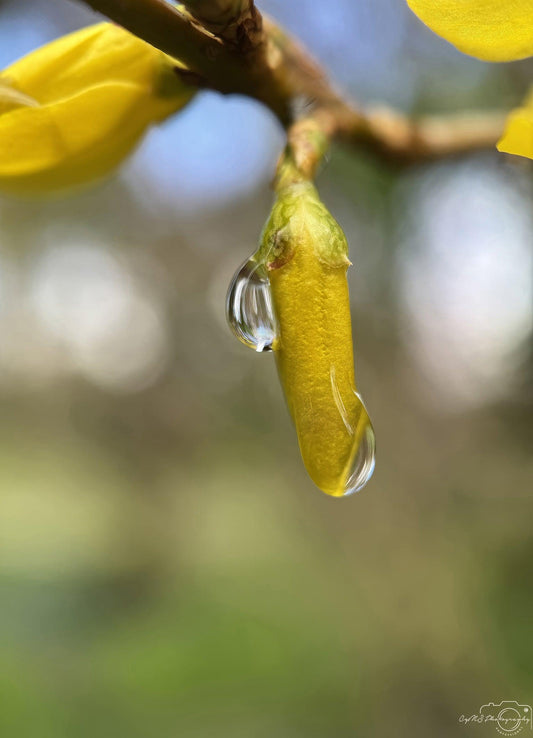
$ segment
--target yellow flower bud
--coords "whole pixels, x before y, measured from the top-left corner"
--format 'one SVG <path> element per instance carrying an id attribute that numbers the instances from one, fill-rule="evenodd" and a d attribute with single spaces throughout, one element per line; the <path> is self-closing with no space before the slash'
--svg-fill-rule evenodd
<path id="1" fill-rule="evenodd" d="M 333 496 L 342 496 L 358 490 L 370 479 L 374 466 L 374 436 L 369 417 L 355 386 L 350 308 L 346 271 L 349 264 L 346 239 L 340 227 L 319 199 L 316 189 L 309 182 L 298 182 L 282 188 L 263 233 L 262 244 L 254 259 L 267 266 L 273 306 L 277 322 L 278 335 L 273 345 L 279 372 L 289 408 L 296 427 L 302 457 L 310 477 L 321 490 Z"/>
<path id="2" fill-rule="evenodd" d="M 178 62 L 121 28 L 110 23 L 101 23 L 81 30 L 52 42 L 16 62 L 0 74 L 0 189 L 25 194 L 38 193 L 72 187 L 104 176 L 120 163 L 133 149 L 149 126 L 162 120 L 185 105 L 194 92 L 183 84 L 174 71 Z"/>

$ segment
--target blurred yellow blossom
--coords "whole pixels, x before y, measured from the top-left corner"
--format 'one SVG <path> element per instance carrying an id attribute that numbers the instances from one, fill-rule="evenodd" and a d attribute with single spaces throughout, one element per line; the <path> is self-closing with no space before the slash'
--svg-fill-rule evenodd
<path id="1" fill-rule="evenodd" d="M 59 190 L 82 184 L 106 175 L 130 153 L 149 126 L 162 120 L 184 106 L 193 94 L 193 89 L 184 85 L 175 72 L 178 62 L 121 28 L 110 23 L 101 23 L 81 30 L 59 39 L 29 54 L 0 73 L 0 189 L 26 194 Z"/>
<path id="2" fill-rule="evenodd" d="M 533 55 L 533 0 L 407 0 L 409 6 L 420 19 L 436 33 L 455 45 L 460 51 L 486 61 L 512 61 Z M 533 158 L 533 98 L 531 94 L 522 107 L 511 112 L 507 121 L 505 133 L 496 146 L 500 151 Z"/>
<path id="3" fill-rule="evenodd" d="M 533 55 L 533 3 L 529 0 L 407 0 L 410 7 L 426 25 L 436 33 L 455 45 L 460 51 L 486 61 L 508 61 L 524 58 Z"/>

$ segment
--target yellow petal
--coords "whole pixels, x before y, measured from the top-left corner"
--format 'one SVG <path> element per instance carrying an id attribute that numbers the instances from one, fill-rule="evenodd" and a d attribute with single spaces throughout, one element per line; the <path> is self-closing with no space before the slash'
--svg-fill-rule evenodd
<path id="1" fill-rule="evenodd" d="M 162 108 L 154 109 L 150 98 L 143 87 L 126 83 L 113 83 L 90 88 L 68 99 L 36 108 L 22 107 L 0 116 L 0 187 L 8 191 L 28 194 L 67 188 L 102 177 L 118 165 L 137 143 L 154 116 L 159 118 Z"/>
<path id="2" fill-rule="evenodd" d="M 90 86 L 114 81 L 135 82 L 153 88 L 163 64 L 169 57 L 120 27 L 110 23 L 100 23 L 80 30 L 58 39 L 32 52 L 4 70 L 2 74 L 15 88 L 44 104 L 68 97 Z"/>
<path id="3" fill-rule="evenodd" d="M 509 61 L 523 58 L 533 55 L 533 0 L 407 0 L 410 7 L 426 25 L 436 33 L 455 45 L 460 51 L 486 61 Z"/>
<path id="4" fill-rule="evenodd" d="M 174 71 L 177 62 L 121 28 L 109 23 L 101 23 L 71 34 L 35 51 L 7 68 L 0 76 L 0 188 L 21 194 L 36 193 L 71 187 L 102 177 L 114 168 L 133 149 L 149 126 L 160 121 L 185 105 L 194 93 L 192 88 L 184 86 Z"/>
<path id="5" fill-rule="evenodd" d="M 509 114 L 504 133 L 497 145 L 498 150 L 504 152 L 530 158 L 533 159 L 533 91 L 526 100 L 523 107 L 516 109 Z"/>

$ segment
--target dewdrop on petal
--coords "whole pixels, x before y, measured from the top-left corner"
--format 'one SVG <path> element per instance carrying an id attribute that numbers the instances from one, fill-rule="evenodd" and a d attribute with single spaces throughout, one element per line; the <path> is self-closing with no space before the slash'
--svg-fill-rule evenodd
<path id="1" fill-rule="evenodd" d="M 312 480 L 324 493 L 339 497 L 358 491 L 367 483 L 373 473 L 375 460 L 375 439 L 369 416 L 355 385 L 350 310 L 346 271 L 349 264 L 346 239 L 339 226 L 321 202 L 315 188 L 308 182 L 296 181 L 278 189 L 277 199 L 263 232 L 261 247 L 235 275 L 228 294 L 227 310 L 230 326 L 239 339 L 256 350 L 273 349 L 280 378 L 296 429 L 303 461 Z"/>

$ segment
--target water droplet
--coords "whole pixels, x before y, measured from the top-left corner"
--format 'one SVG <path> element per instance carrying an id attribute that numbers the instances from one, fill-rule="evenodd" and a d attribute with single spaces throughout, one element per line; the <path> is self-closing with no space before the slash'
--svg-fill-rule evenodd
<path id="1" fill-rule="evenodd" d="M 346 496 L 358 491 L 363 488 L 372 476 L 375 465 L 375 435 L 365 405 L 361 396 L 356 390 L 352 388 L 353 395 L 348 398 L 348 407 L 344 402 L 336 380 L 336 370 L 334 364 L 330 368 L 330 381 L 334 401 L 347 433 L 353 444 L 349 462 L 342 477 L 345 482 L 341 482 L 341 496 Z M 338 496 L 338 491 L 333 494 Z"/>
<path id="2" fill-rule="evenodd" d="M 348 496 L 362 489 L 370 479 L 374 471 L 375 465 L 375 437 L 372 425 L 365 409 L 359 421 L 365 423 L 357 442 L 357 448 L 347 476 L 347 480 L 345 484 L 343 496 Z M 360 434 L 356 432 L 356 437 Z"/>
<path id="3" fill-rule="evenodd" d="M 229 326 L 236 337 L 243 343 L 257 352 L 272 351 L 277 334 L 277 324 L 273 307 L 267 270 L 265 266 L 251 257 L 240 268 L 235 274 L 229 286 L 226 301 L 226 315 Z"/>

